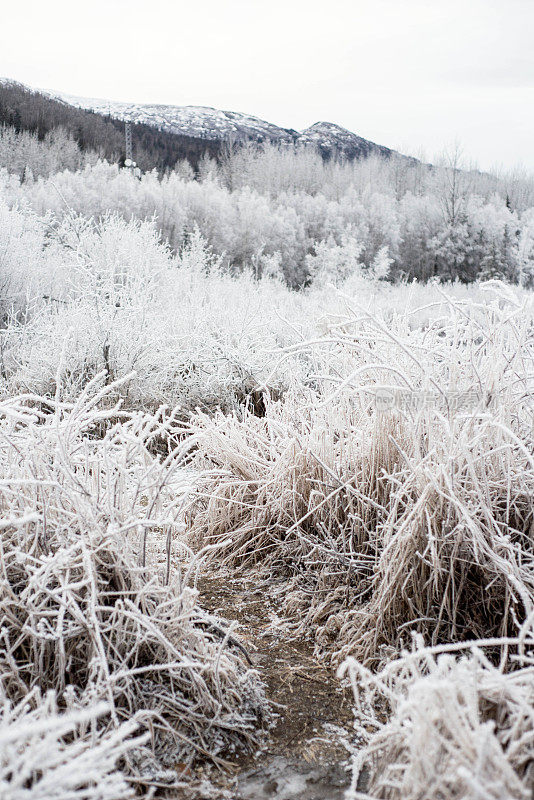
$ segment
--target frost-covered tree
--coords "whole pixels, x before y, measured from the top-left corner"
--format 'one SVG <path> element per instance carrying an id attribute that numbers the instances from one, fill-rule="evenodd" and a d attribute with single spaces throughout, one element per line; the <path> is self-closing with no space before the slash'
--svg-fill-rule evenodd
<path id="1" fill-rule="evenodd" d="M 517 246 L 517 258 L 518 280 L 519 284 L 532 289 L 534 285 L 534 207 L 525 212 L 522 217 L 519 236 Z"/>
<path id="2" fill-rule="evenodd" d="M 259 278 L 275 253 L 280 254 L 279 268 L 289 286 L 300 289 L 310 282 L 314 256 L 332 246 L 332 261 L 337 258 L 347 236 L 353 237 L 361 248 L 359 258 L 368 270 L 385 247 L 392 262 L 388 274 L 389 280 L 441 278 L 447 280 L 473 281 L 482 276 L 517 280 L 518 248 L 530 197 L 527 178 L 496 177 L 462 169 L 459 150 L 455 149 L 444 164 L 431 169 L 422 163 L 371 158 L 361 161 L 323 160 L 316 152 L 306 149 L 242 146 L 229 148 L 220 164 L 206 155 L 195 174 L 188 163 L 182 161 L 175 171 L 162 176 L 155 171 L 144 173 L 139 181 L 113 163 L 84 161 L 81 169 L 75 169 L 76 152 L 68 135 L 55 131 L 42 142 L 10 129 L 3 138 L 4 160 L 19 163 L 11 157 L 17 149 L 22 159 L 13 176 L 0 171 L 0 194 L 10 208 L 27 204 L 40 217 L 52 212 L 57 219 L 78 215 L 99 220 L 112 213 L 123 218 L 154 222 L 162 237 L 177 254 L 196 229 L 230 272 L 250 271 Z"/>

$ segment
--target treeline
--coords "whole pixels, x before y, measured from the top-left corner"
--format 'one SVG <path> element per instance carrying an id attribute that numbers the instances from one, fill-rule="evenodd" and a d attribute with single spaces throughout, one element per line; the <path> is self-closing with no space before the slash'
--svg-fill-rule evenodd
<path id="1" fill-rule="evenodd" d="M 35 135 L 39 141 L 44 141 L 45 137 L 58 129 L 64 130 L 75 141 L 82 152 L 93 152 L 105 160 L 121 164 L 124 157 L 124 122 L 117 119 L 87 110 L 79 109 L 14 83 L 0 83 L 0 126 L 8 126 L 18 133 L 25 132 Z M 135 160 L 143 171 L 154 169 L 163 172 L 174 167 L 177 161 L 186 160 L 197 170 L 200 159 L 205 155 L 215 158 L 220 156 L 222 143 L 161 131 L 149 125 L 139 123 L 132 125 L 132 135 Z"/>
<path id="2" fill-rule="evenodd" d="M 51 212 L 57 219 L 72 213 L 99 220 L 111 211 L 126 219 L 154 220 L 160 235 L 178 253 L 197 229 L 226 270 L 232 272 L 251 271 L 255 276 L 274 275 L 296 289 L 318 282 L 340 284 L 354 276 L 378 277 L 392 281 L 438 279 L 467 282 L 494 277 L 528 286 L 534 284 L 534 200 L 532 183 L 512 179 L 502 180 L 445 167 L 431 171 L 377 158 L 343 164 L 323 161 L 318 153 L 286 151 L 268 147 L 262 151 L 242 149 L 227 155 L 221 164 L 204 157 L 195 176 L 188 162 L 179 162 L 175 171 L 161 177 L 155 171 L 144 173 L 138 181 L 125 170 L 101 161 L 77 171 L 64 170 L 48 178 L 20 183 L 8 177 L 0 191 L 9 207 L 28 205 L 41 217 Z"/>
<path id="3" fill-rule="evenodd" d="M 497 176 L 462 169 L 457 152 L 435 168 L 405 159 L 373 157 L 355 161 L 324 160 L 316 150 L 247 145 L 227 149 L 218 160 L 204 153 L 194 170 L 189 161 L 181 158 L 171 172 L 146 171 L 137 179 L 118 165 L 99 158 L 94 151 L 82 151 L 65 128 L 52 129 L 39 141 L 37 133 L 17 132 L 13 127 L 0 128 L 0 196 L 9 208 L 28 207 L 40 217 L 74 215 L 98 220 L 113 212 L 124 219 L 153 220 L 162 237 L 177 254 L 198 231 L 225 270 L 279 278 L 292 288 L 305 288 L 316 282 L 340 285 L 356 276 L 393 281 L 434 279 L 469 282 L 493 277 L 530 287 L 534 285 L 534 180 L 519 173 Z"/>

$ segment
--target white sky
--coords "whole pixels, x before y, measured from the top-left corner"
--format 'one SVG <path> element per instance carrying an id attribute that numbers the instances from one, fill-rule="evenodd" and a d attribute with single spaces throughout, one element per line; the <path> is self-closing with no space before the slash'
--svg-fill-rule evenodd
<path id="1" fill-rule="evenodd" d="M 332 121 L 378 143 L 431 159 L 445 147 L 459 140 L 467 157 L 484 169 L 521 164 L 534 172 L 534 0 L 260 0 L 89 0 L 0 0 L 0 75 L 34 86 L 84 96 L 128 101 L 204 105 L 250 113 L 280 125 L 300 129 L 320 120 Z"/>

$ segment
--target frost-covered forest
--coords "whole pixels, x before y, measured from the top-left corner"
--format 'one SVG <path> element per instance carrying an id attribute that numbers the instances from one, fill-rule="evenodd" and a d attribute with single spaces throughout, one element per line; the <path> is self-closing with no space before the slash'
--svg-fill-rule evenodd
<path id="1" fill-rule="evenodd" d="M 40 141 L 37 135 L 5 127 L 0 130 L 0 166 L 9 171 L 0 179 L 2 198 L 9 208 L 24 209 L 28 204 L 38 216 L 52 215 L 56 221 L 77 214 L 99 220 L 112 213 L 124 219 L 153 220 L 163 240 L 177 253 L 196 229 L 229 271 L 280 276 L 292 288 L 306 287 L 320 275 L 331 281 L 343 280 L 357 268 L 394 281 L 416 279 L 423 282 L 437 276 L 441 280 L 469 282 L 496 277 L 526 286 L 532 281 L 534 184 L 527 176 L 512 173 L 498 177 L 461 168 L 461 154 L 456 147 L 443 157 L 441 166 L 432 166 L 402 157 L 387 159 L 375 157 L 355 161 L 325 160 L 312 148 L 229 146 L 218 161 L 205 154 L 195 171 L 187 160 L 177 162 L 174 170 L 162 176 L 154 170 L 136 179 L 126 171 L 101 160 L 93 150 L 80 150 L 76 141 L 61 128 L 52 130 Z"/>
<path id="2" fill-rule="evenodd" d="M 409 159 L 324 160 L 314 149 L 228 147 L 219 160 L 179 161 L 171 172 L 134 175 L 80 145 L 61 128 L 39 136 L 5 126 L 0 131 L 0 795 L 7 800 L 112 800 L 133 797 L 252 797 L 242 785 L 220 782 L 274 736 L 291 715 L 276 703 L 257 644 L 266 635 L 307 652 L 307 671 L 325 669 L 328 692 L 345 696 L 351 719 L 343 738 L 352 762 L 347 798 L 527 800 L 534 790 L 534 293 L 534 182 L 521 173 L 496 176 L 462 168 L 457 150 L 434 167 Z M 245 614 L 229 622 L 221 596 L 239 580 L 251 593 L 260 587 L 265 612 L 253 637 Z M 206 580 L 218 587 L 220 603 L 210 606 Z"/>

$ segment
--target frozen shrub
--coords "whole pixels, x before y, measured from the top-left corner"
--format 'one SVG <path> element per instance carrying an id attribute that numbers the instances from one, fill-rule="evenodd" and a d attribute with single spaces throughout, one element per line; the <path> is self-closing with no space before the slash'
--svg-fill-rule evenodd
<path id="1" fill-rule="evenodd" d="M 38 218 L 27 208 L 9 208 L 0 198 L 0 325 L 5 325 L 10 317 L 23 315 L 28 305 L 34 304 L 36 300 L 42 303 L 51 297 L 55 297 L 63 282 L 61 259 L 55 249 L 47 249 L 46 232 L 47 220 Z"/>
<path id="2" fill-rule="evenodd" d="M 331 236 L 329 240 L 317 243 L 313 255 L 308 256 L 306 262 L 311 277 L 319 284 L 338 284 L 350 279 L 363 277 L 363 270 L 360 258 L 363 247 L 354 237 L 344 235 L 341 245 L 337 245 Z"/>
<path id="3" fill-rule="evenodd" d="M 93 732 L 101 717 L 109 711 L 106 704 L 93 705 L 89 709 L 59 713 L 54 692 L 42 697 L 36 689 L 14 706 L 5 698 L 0 687 L 0 794 L 3 800 L 74 800 L 127 800 L 135 797 L 135 789 L 125 778 L 118 766 L 131 751 L 143 744 L 147 737 L 132 737 L 137 727 L 135 722 L 125 722 L 116 729 L 105 732 Z"/>
<path id="4" fill-rule="evenodd" d="M 484 643 L 474 643 L 458 653 L 459 648 L 425 648 L 420 645 L 414 651 L 388 663 L 378 674 L 371 673 L 352 659 L 343 664 L 339 674 L 350 676 L 356 702 L 355 719 L 357 742 L 353 760 L 352 788 L 347 792 L 347 800 L 477 800 L 530 800 L 534 786 L 533 758 L 534 754 L 534 672 L 531 658 L 524 655 L 525 644 L 532 644 L 532 639 L 502 641 L 501 647 L 520 651 L 497 667 L 486 657 Z"/>
<path id="5" fill-rule="evenodd" d="M 7 701 L 16 705 L 35 690 L 56 692 L 58 709 L 85 710 L 104 700 L 109 710 L 91 727 L 105 734 L 132 717 L 151 734 L 151 744 L 158 759 L 168 763 L 197 757 L 218 759 L 226 749 L 251 742 L 265 709 L 262 690 L 256 674 L 246 668 L 235 640 L 221 623 L 198 607 L 197 594 L 178 564 L 171 563 L 172 540 L 181 532 L 181 509 L 186 488 L 178 470 L 179 450 L 163 462 L 149 453 L 152 441 L 173 435 L 162 412 L 150 418 L 137 414 L 127 418 L 108 402 L 115 387 L 102 387 L 99 375 L 74 404 L 62 403 L 59 387 L 54 401 L 32 396 L 9 399 L 0 405 L 2 483 L 0 487 L 0 543 L 2 647 L 0 654 L 0 685 Z M 160 572 L 149 557 L 150 542 L 158 530 L 167 538 L 168 566 Z M 100 439 L 102 426 L 114 419 L 119 421 Z"/>

